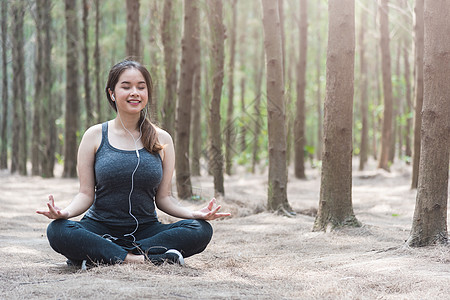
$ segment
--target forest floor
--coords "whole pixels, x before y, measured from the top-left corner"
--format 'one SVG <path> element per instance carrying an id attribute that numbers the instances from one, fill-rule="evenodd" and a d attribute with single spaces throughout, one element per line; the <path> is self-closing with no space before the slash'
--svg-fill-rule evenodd
<path id="1" fill-rule="evenodd" d="M 256 175 L 244 173 L 226 177 L 226 197 L 221 200 L 223 211 L 233 212 L 232 218 L 212 222 L 215 232 L 211 243 L 203 253 L 186 259 L 186 267 L 167 265 L 157 267 L 149 264 L 131 265 L 100 266 L 83 271 L 66 265 L 64 257 L 54 252 L 48 244 L 45 233 L 49 220 L 35 213 L 36 209 L 44 209 L 48 194 L 52 193 L 60 206 L 66 205 L 78 189 L 78 180 L 70 179 L 11 176 L 0 172 L 0 299 L 117 299 L 130 298 L 153 299 L 450 299 L 450 247 L 440 246 L 415 249 L 404 246 L 411 228 L 416 191 L 410 189 L 410 167 L 400 163 L 395 164 L 390 173 L 377 169 L 372 161 L 365 172 L 358 172 L 354 166 L 353 181 L 353 203 L 355 215 L 364 224 L 359 228 L 350 228 L 329 232 L 312 232 L 314 217 L 304 213 L 314 211 L 318 205 L 320 174 L 318 169 L 307 169 L 307 180 L 297 180 L 289 173 L 288 196 L 289 202 L 298 214 L 292 218 L 265 212 L 267 177 L 265 170 Z M 193 178 L 194 191 L 204 198 L 202 203 L 182 202 L 186 206 L 203 206 L 213 193 L 211 176 Z M 167 222 L 171 219 L 160 214 L 161 219 Z"/>

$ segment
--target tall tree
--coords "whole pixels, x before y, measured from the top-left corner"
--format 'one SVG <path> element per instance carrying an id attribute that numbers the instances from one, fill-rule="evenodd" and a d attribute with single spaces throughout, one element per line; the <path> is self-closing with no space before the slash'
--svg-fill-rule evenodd
<path id="1" fill-rule="evenodd" d="M 36 1 L 34 16 L 36 28 L 35 67 L 35 86 L 33 106 L 33 116 L 32 139 L 32 147 L 33 151 L 31 152 L 32 166 L 32 175 L 35 176 L 40 175 L 40 167 L 41 141 L 40 137 L 41 133 L 41 117 L 42 95 L 42 90 L 45 78 L 43 78 L 43 57 L 44 53 L 43 28 L 43 23 L 45 22 L 43 14 L 43 1 Z"/>
<path id="2" fill-rule="evenodd" d="M 165 94 L 163 108 L 163 123 L 164 129 L 168 131 L 173 136 L 175 136 L 175 118 L 177 94 L 177 85 L 178 81 L 177 76 L 177 53 L 176 48 L 178 44 L 176 31 L 177 33 L 178 27 L 177 20 L 175 16 L 175 1 L 171 0 L 164 1 L 163 18 L 161 25 L 161 35 L 164 48 L 165 85 Z"/>
<path id="3" fill-rule="evenodd" d="M 440 243 L 448 244 L 447 220 L 448 185 L 449 173 L 450 141 L 450 85 L 446 83 L 450 77 L 450 55 L 450 36 L 441 33 L 450 31 L 450 1 L 425 0 L 424 38 L 424 94 L 422 116 L 422 141 L 418 185 L 415 209 L 411 233 L 407 243 L 411 246 L 423 246 Z"/>
<path id="4" fill-rule="evenodd" d="M 240 99 L 241 113 L 240 111 L 241 126 L 239 134 L 239 147 L 241 152 L 245 151 L 247 147 L 246 139 L 247 133 L 247 126 L 245 125 L 246 107 L 246 103 L 245 99 L 246 93 L 246 75 L 242 75 L 240 82 Z M 247 40 L 247 35 L 246 31 L 248 18 L 246 13 L 241 13 L 239 24 L 240 33 L 238 45 L 239 45 L 239 65 L 242 72 L 241 74 L 245 74 L 245 70 L 248 66 L 247 61 L 246 51 L 248 48 L 246 44 Z"/>
<path id="5" fill-rule="evenodd" d="M 267 102 L 269 162 L 268 195 L 268 208 L 272 211 L 277 211 L 288 215 L 292 215 L 292 209 L 287 198 L 287 177 L 286 154 L 286 136 L 284 92 L 283 72 L 282 63 L 282 49 L 281 32 L 278 8 L 278 2 L 270 0 L 262 0 L 263 18 L 264 40 L 267 75 L 266 79 L 267 85 Z"/>
<path id="6" fill-rule="evenodd" d="M 412 179 L 411 188 L 414 189 L 418 187 L 419 167 L 421 152 L 420 153 L 421 145 L 421 135 L 422 115 L 421 117 L 423 103 L 424 91 L 423 63 L 424 55 L 424 0 L 416 0 L 415 11 L 415 25 L 414 29 L 415 35 L 415 91 L 414 128 L 413 158 L 412 171 Z"/>
<path id="7" fill-rule="evenodd" d="M 8 105 L 8 86 L 7 63 L 7 33 L 8 29 L 7 24 L 8 17 L 7 16 L 8 5 L 8 1 L 2 1 L 1 6 L 1 30 L 2 52 L 2 109 L 3 107 L 2 116 L 1 139 L 0 169 L 8 169 L 7 144 L 7 132 Z"/>
<path id="8" fill-rule="evenodd" d="M 231 175 L 232 171 L 232 160 L 233 156 L 236 152 L 234 144 L 234 116 L 233 118 L 234 110 L 234 71 L 236 51 L 236 39 L 237 17 L 237 5 L 236 7 L 237 0 L 232 0 L 231 4 L 232 12 L 232 22 L 230 28 L 231 33 L 230 42 L 230 56 L 228 72 L 229 72 L 228 81 L 228 97 L 227 114 L 225 136 L 225 163 L 225 170 L 226 174 Z"/>
<path id="9" fill-rule="evenodd" d="M 193 75 L 193 95 L 192 118 L 192 122 L 191 135 L 196 138 L 191 139 L 192 154 L 191 163 L 191 174 L 194 176 L 200 176 L 200 161 L 202 149 L 202 139 L 201 124 L 202 120 L 201 115 L 202 106 L 201 83 L 202 82 L 201 69 L 202 65 L 200 37 L 201 35 L 200 22 L 195 22 L 194 34 L 196 38 L 194 40 L 194 64 L 196 65 L 195 72 Z"/>
<path id="10" fill-rule="evenodd" d="M 57 136 L 55 120 L 56 120 L 56 116 L 55 101 L 53 101 L 52 92 L 53 81 L 52 72 L 52 63 L 51 59 L 52 47 L 51 33 L 52 29 L 52 20 L 51 9 L 52 5 L 51 0 L 43 0 L 42 6 L 43 16 L 43 37 L 43 43 L 44 47 L 43 52 L 43 63 L 42 77 L 46 80 L 43 80 L 42 95 L 42 102 L 41 113 L 42 119 L 41 144 L 42 150 L 43 148 L 41 159 L 41 175 L 44 177 L 53 177 L 54 175 L 53 171 L 55 162 L 56 140 Z"/>
<path id="11" fill-rule="evenodd" d="M 300 43 L 299 50 L 299 60 L 297 72 L 298 76 L 297 85 L 297 91 L 296 114 L 294 129 L 295 143 L 294 142 L 295 156 L 295 177 L 302 179 L 306 178 L 305 172 L 304 159 L 305 135 L 305 102 L 306 80 L 307 45 L 307 29 L 308 25 L 307 14 L 307 0 L 300 0 L 300 19 L 299 42 Z"/>
<path id="12" fill-rule="evenodd" d="M 129 58 L 140 61 L 142 59 L 141 48 L 141 38 L 140 21 L 139 14 L 140 4 L 139 0 L 126 0 L 127 19 L 127 23 L 126 46 L 126 54 Z"/>
<path id="13" fill-rule="evenodd" d="M 180 74 L 179 100 L 177 109 L 176 140 L 176 177 L 178 197 L 182 199 L 186 199 L 192 197 L 192 188 L 190 174 L 189 156 L 191 112 L 193 88 L 193 75 L 196 69 L 195 60 L 195 50 L 194 45 L 199 37 L 195 35 L 196 22 L 199 22 L 199 12 L 198 1 L 192 0 L 185 2 L 184 11 L 184 29 L 182 43 L 182 53 Z"/>
<path id="14" fill-rule="evenodd" d="M 84 90 L 85 94 L 84 96 L 85 100 L 86 120 L 86 128 L 90 127 L 94 122 L 93 108 L 92 105 L 90 81 L 91 81 L 89 73 L 89 23 L 88 21 L 90 5 L 87 0 L 83 0 L 82 28 L 83 40 L 82 46 L 83 58 L 83 64 L 84 86 Z"/>
<path id="15" fill-rule="evenodd" d="M 362 125 L 361 133 L 360 150 L 360 155 L 359 170 L 363 170 L 368 158 L 368 122 L 367 118 L 368 112 L 368 94 L 367 96 L 368 80 L 367 66 L 366 59 L 365 34 L 367 30 L 366 27 L 366 17 L 365 13 L 361 13 L 361 17 L 359 37 L 359 50 L 361 82 L 360 84 L 361 86 L 360 105 Z"/>
<path id="16" fill-rule="evenodd" d="M 11 37 L 12 41 L 13 82 L 13 98 L 17 100 L 13 106 L 13 130 L 12 153 L 12 157 L 11 172 L 14 173 L 18 171 L 21 175 L 27 175 L 27 170 L 26 166 L 27 158 L 27 154 L 26 121 L 26 112 L 25 108 L 26 96 L 26 85 L 24 65 L 24 35 L 23 30 L 25 9 L 23 1 L 19 1 L 11 3 L 12 13 L 12 33 Z"/>
<path id="17" fill-rule="evenodd" d="M 210 56 L 211 64 L 212 88 L 212 97 L 209 108 L 210 111 L 208 123 L 209 133 L 209 162 L 211 171 L 214 178 L 214 189 L 216 195 L 224 195 L 225 192 L 224 187 L 223 164 L 222 145 L 222 137 L 220 125 L 221 116 L 220 115 L 220 107 L 224 73 L 224 34 L 225 32 L 223 22 L 223 5 L 221 0 L 212 0 L 208 2 L 208 9 L 207 11 L 211 37 Z"/>
<path id="18" fill-rule="evenodd" d="M 316 38 L 317 42 L 316 57 L 316 75 L 317 97 L 316 101 L 317 105 L 317 122 L 318 126 L 317 133 L 317 138 L 318 142 L 316 154 L 318 160 L 322 160 L 322 150 L 323 142 L 322 144 L 323 134 L 323 124 L 322 95 L 321 81 L 322 71 L 322 62 L 321 64 L 322 56 L 322 35 L 320 23 L 317 27 Z M 320 21 L 321 17 L 322 6 L 321 1 L 317 1 L 317 20 Z"/>
<path id="19" fill-rule="evenodd" d="M 264 58 L 265 54 L 263 42 L 260 41 L 259 33 L 259 29 L 255 29 L 254 35 L 256 41 L 256 45 L 262 45 L 256 48 L 260 49 L 260 53 L 254 56 L 254 87 L 255 85 L 254 91 L 255 95 L 254 106 L 254 117 L 253 140 L 252 163 L 251 172 L 255 174 L 256 165 L 259 161 L 259 156 L 260 146 L 259 137 L 261 133 L 262 129 L 261 108 L 262 84 L 263 76 L 265 68 L 264 67 Z"/>
<path id="20" fill-rule="evenodd" d="M 383 88 L 384 104 L 383 121 L 382 134 L 381 151 L 379 159 L 378 167 L 389 171 L 389 153 L 392 140 L 392 121 L 393 99 L 392 92 L 391 69 L 390 43 L 389 30 L 389 19 L 388 0 L 382 0 L 379 8 L 380 24 L 380 44 L 382 56 L 381 63 L 382 68 Z"/>
<path id="21" fill-rule="evenodd" d="M 352 116 L 354 85 L 353 87 L 354 73 L 355 38 L 355 26 L 354 13 L 355 7 L 354 0 L 345 0 L 341 1 L 328 1 L 329 19 L 326 82 L 326 98 L 324 108 L 324 146 L 321 177 L 320 198 L 318 213 L 315 219 L 313 231 L 326 231 L 331 225 L 331 229 L 341 226 L 356 226 L 360 225 L 353 212 L 352 203 Z"/>
<path id="22" fill-rule="evenodd" d="M 77 1 L 69 0 L 65 0 L 65 7 L 66 31 L 66 52 L 66 86 L 65 135 L 64 164 L 63 177 L 76 177 L 77 175 L 76 169 L 77 161 L 77 131 L 79 127 L 79 88 L 78 83 L 79 69 L 78 65 L 79 57 L 77 42 L 78 38 Z"/>
<path id="23" fill-rule="evenodd" d="M 95 48 L 94 52 L 95 72 L 95 83 L 96 89 L 95 87 L 96 99 L 96 122 L 99 123 L 103 122 L 102 105 L 101 106 L 102 100 L 102 84 L 100 76 L 101 69 L 100 64 L 100 48 L 99 44 L 100 34 L 100 19 L 101 21 L 100 12 L 100 0 L 95 0 Z"/>
<path id="24" fill-rule="evenodd" d="M 405 132 L 404 136 L 405 140 L 405 154 L 408 158 L 412 156 L 410 131 L 412 127 L 411 122 L 412 118 L 410 116 L 412 111 L 411 90 L 410 66 L 409 57 L 410 57 L 409 52 L 412 45 L 410 41 L 410 33 L 409 29 L 412 28 L 411 19 L 410 14 L 404 14 L 404 23 L 408 31 L 403 32 L 403 41 L 404 45 L 403 49 L 404 69 L 404 77 L 406 93 L 405 95 L 406 99 L 404 112 L 407 117 L 406 120 L 406 124 L 404 128 Z M 407 0 L 402 0 L 401 3 L 403 9 L 407 12 Z M 409 161 L 406 162 L 409 163 Z"/>

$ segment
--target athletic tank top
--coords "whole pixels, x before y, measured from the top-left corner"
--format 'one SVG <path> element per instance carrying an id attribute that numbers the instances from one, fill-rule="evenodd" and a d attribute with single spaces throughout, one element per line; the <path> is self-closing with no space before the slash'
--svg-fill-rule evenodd
<path id="1" fill-rule="evenodd" d="M 108 122 L 102 123 L 102 141 L 95 155 L 95 199 L 93 204 L 87 212 L 86 217 L 103 222 L 109 225 L 116 225 L 129 226 L 136 225 L 136 221 L 129 213 L 130 206 L 129 201 L 129 196 L 132 186 L 132 174 L 138 164 L 138 159 L 135 150 L 124 150 L 118 149 L 110 145 L 108 138 Z M 134 175 L 133 190 L 131 197 L 131 212 L 138 220 L 140 224 L 155 222 L 157 219 L 154 200 L 163 174 L 161 157 L 157 154 L 150 154 L 144 147 L 139 150 L 140 161 L 139 165 Z"/>

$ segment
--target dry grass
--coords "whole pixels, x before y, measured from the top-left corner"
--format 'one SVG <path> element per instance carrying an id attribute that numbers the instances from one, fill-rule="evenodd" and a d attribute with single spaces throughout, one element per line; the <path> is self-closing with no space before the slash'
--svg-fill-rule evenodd
<path id="1" fill-rule="evenodd" d="M 415 249 L 404 246 L 411 225 L 416 191 L 409 191 L 409 174 L 406 166 L 398 165 L 391 173 L 375 170 L 354 173 L 353 202 L 356 216 L 365 225 L 360 228 L 348 228 L 329 233 L 311 231 L 314 217 L 300 212 L 314 210 L 318 202 L 320 176 L 318 170 L 308 169 L 308 181 L 295 180 L 291 175 L 288 190 L 290 204 L 299 214 L 294 219 L 263 212 L 267 187 L 266 174 L 226 177 L 227 198 L 221 200 L 225 210 L 233 212 L 233 218 L 213 222 L 215 234 L 211 243 L 204 253 L 187 259 L 187 268 L 168 265 L 157 267 L 149 264 L 135 265 L 100 266 L 84 271 L 65 266 L 64 258 L 51 250 L 45 236 L 46 219 L 34 214 L 34 210 L 43 206 L 49 193 L 53 193 L 63 207 L 78 189 L 77 180 L 53 179 L 0 175 L 0 259 L 0 299 L 110 299 L 133 298 L 170 299 L 450 299 L 450 246 L 440 246 Z M 195 191 L 206 199 L 212 194 L 211 177 L 194 178 Z M 182 204 L 194 207 L 205 203 L 190 202 Z M 161 215 L 162 220 L 171 221 L 169 217 Z"/>

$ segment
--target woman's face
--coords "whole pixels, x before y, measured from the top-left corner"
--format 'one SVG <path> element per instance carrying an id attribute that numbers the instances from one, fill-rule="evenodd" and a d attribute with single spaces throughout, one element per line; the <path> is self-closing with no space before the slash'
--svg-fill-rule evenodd
<path id="1" fill-rule="evenodd" d="M 129 68 L 122 72 L 116 85 L 113 92 L 117 109 L 122 113 L 127 113 L 131 114 L 138 113 L 147 105 L 148 99 L 148 88 L 145 80 L 143 76 L 140 71 L 134 68 Z"/>

